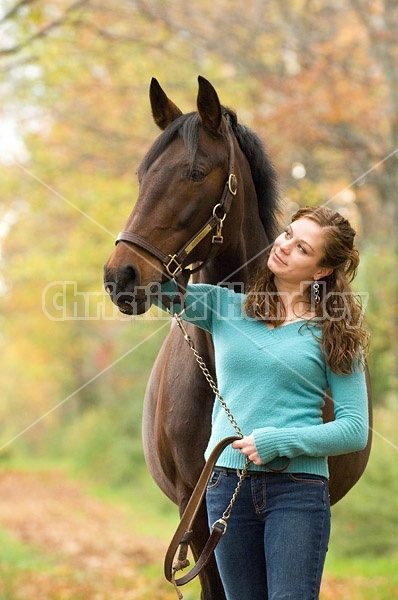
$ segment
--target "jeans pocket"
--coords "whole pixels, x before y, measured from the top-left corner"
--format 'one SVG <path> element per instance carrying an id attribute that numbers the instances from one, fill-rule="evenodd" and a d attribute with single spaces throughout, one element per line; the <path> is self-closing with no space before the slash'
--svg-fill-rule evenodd
<path id="1" fill-rule="evenodd" d="M 325 486 L 327 483 L 327 478 L 322 476 L 308 473 L 289 473 L 288 476 L 291 481 L 300 484 L 309 484 Z"/>
<path id="2" fill-rule="evenodd" d="M 211 475 L 207 484 L 207 490 L 211 490 L 216 488 L 219 484 L 223 476 L 222 472 L 218 470 L 213 470 L 212 474 Z"/>

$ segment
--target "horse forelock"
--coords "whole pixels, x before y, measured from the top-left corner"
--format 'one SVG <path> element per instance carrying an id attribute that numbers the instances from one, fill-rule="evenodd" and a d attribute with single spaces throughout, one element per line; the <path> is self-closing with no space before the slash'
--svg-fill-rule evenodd
<path id="1" fill-rule="evenodd" d="M 144 174 L 150 167 L 163 153 L 172 143 L 176 139 L 180 137 L 183 141 L 188 153 L 189 159 L 193 161 L 197 152 L 199 136 L 200 120 L 199 115 L 195 112 L 182 115 L 172 122 L 168 126 L 155 141 L 141 163 L 140 169 Z"/>

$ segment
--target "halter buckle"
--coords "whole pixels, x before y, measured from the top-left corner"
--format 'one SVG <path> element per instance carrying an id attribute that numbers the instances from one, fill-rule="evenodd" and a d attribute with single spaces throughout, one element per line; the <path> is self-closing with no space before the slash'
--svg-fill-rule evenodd
<path id="1" fill-rule="evenodd" d="M 237 183 L 237 178 L 235 174 L 234 173 L 230 173 L 228 181 L 228 187 L 231 194 L 235 196 L 237 193 L 238 184 Z"/>
<path id="2" fill-rule="evenodd" d="M 176 275 L 182 271 L 182 264 L 177 261 L 177 254 L 173 254 L 175 255 L 169 255 L 170 259 L 168 263 L 164 265 L 167 272 L 174 279 Z"/>

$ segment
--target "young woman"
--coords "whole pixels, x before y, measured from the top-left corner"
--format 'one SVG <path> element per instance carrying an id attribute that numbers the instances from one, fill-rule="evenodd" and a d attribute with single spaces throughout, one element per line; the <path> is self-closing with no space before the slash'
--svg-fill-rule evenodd
<path id="1" fill-rule="evenodd" d="M 183 318 L 210 332 L 214 341 L 216 370 L 219 390 L 244 435 L 223 451 L 209 482 L 206 499 L 210 526 L 220 518 L 230 501 L 247 459 L 251 461 L 228 523 L 227 531 L 216 548 L 216 557 L 227 600 L 314 600 L 318 598 L 330 531 L 330 516 L 327 457 L 360 450 L 366 446 L 368 434 L 367 396 L 364 369 L 364 357 L 369 337 L 361 325 L 361 309 L 350 289 L 350 282 L 356 274 L 359 257 L 354 245 L 355 231 L 340 214 L 324 207 L 308 207 L 298 211 L 287 228 L 275 241 L 265 261 L 245 294 L 217 286 L 189 285 Z M 216 401 L 213 413 L 212 430 L 206 454 L 224 437 L 235 434 L 221 406 Z M 327 389 L 331 390 L 335 412 L 335 421 L 323 424 L 321 411 Z M 162 291 L 169 294 L 174 288 L 173 282 L 162 285 Z"/>

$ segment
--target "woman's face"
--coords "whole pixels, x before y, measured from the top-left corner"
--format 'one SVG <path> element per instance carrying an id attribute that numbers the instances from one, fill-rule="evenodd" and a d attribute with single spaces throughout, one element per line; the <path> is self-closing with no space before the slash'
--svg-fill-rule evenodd
<path id="1" fill-rule="evenodd" d="M 318 223 L 308 218 L 304 217 L 295 221 L 288 225 L 283 233 L 277 237 L 271 250 L 268 262 L 268 267 L 275 276 L 276 280 L 291 285 L 298 285 L 302 282 L 309 282 L 315 279 L 319 279 L 329 274 L 333 270 L 323 267 L 318 266 L 324 257 L 324 233 L 322 228 Z"/>

